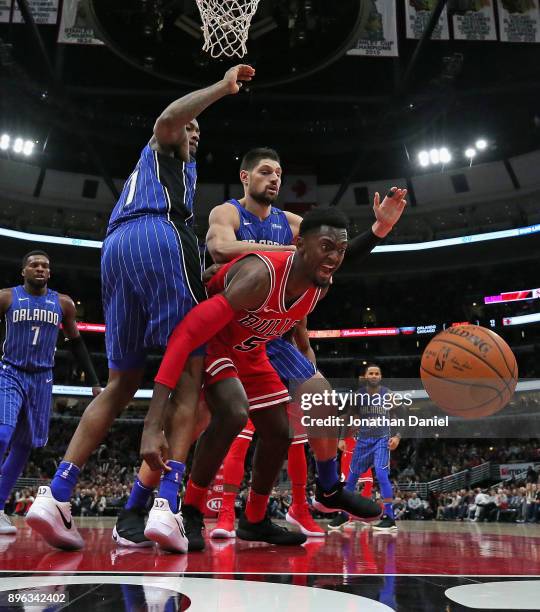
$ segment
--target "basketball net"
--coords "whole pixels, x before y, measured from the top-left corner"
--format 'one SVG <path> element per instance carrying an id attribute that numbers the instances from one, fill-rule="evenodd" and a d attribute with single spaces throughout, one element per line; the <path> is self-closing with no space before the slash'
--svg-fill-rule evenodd
<path id="1" fill-rule="evenodd" d="M 196 0 L 203 24 L 204 43 L 203 50 L 209 53 L 212 57 L 217 58 L 222 56 L 231 57 L 235 56 L 242 57 L 248 52 L 246 46 L 250 24 L 258 6 L 259 0 Z"/>

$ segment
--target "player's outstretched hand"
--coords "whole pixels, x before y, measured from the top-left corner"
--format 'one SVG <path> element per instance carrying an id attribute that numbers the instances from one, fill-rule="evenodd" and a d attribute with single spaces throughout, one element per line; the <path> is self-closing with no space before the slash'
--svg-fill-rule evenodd
<path id="1" fill-rule="evenodd" d="M 379 192 L 375 192 L 373 208 L 376 219 L 377 230 L 375 233 L 380 237 L 385 237 L 399 220 L 407 203 L 405 198 L 407 193 L 407 189 L 401 189 L 396 187 L 392 187 L 381 203 Z"/>
<path id="2" fill-rule="evenodd" d="M 98 386 L 96 387 L 92 387 L 92 395 L 93 397 L 97 397 L 103 390 L 102 387 Z"/>
<path id="3" fill-rule="evenodd" d="M 245 83 L 251 81 L 255 74 L 255 69 L 249 65 L 240 64 L 229 69 L 224 75 L 223 82 L 227 85 L 228 93 L 233 94 L 237 94 Z"/>
<path id="4" fill-rule="evenodd" d="M 144 427 L 141 442 L 140 454 L 152 471 L 170 471 L 171 468 L 165 463 L 163 457 L 166 456 L 168 449 L 168 444 L 164 433 L 162 429 L 157 427 Z"/>

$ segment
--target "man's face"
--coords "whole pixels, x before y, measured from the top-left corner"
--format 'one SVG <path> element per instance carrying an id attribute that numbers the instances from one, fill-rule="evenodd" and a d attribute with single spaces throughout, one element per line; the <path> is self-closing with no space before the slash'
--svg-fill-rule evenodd
<path id="1" fill-rule="evenodd" d="M 37 289 L 45 287 L 50 277 L 50 266 L 48 258 L 43 255 L 33 255 L 28 258 L 25 266 L 22 270 L 22 276 L 29 285 Z"/>
<path id="2" fill-rule="evenodd" d="M 302 259 L 305 269 L 310 281 L 317 287 L 326 287 L 330 285 L 332 276 L 342 264 L 347 246 L 347 230 L 323 226 L 319 230 L 310 232 L 297 240 L 297 247 Z"/>
<path id="3" fill-rule="evenodd" d="M 191 157 L 195 158 L 198 148 L 200 137 L 200 130 L 198 122 L 195 118 L 186 126 L 187 135 L 189 143 L 189 152 Z"/>
<path id="4" fill-rule="evenodd" d="M 379 367 L 374 366 L 368 368 L 364 375 L 364 378 L 368 386 L 371 386 L 375 387 L 379 385 L 382 379 L 382 375 L 381 371 Z"/>
<path id="5" fill-rule="evenodd" d="M 240 177 L 245 189 L 246 195 L 248 195 L 258 203 L 269 206 L 273 204 L 278 197 L 281 184 L 282 174 L 282 169 L 280 165 L 277 161 L 269 159 L 262 159 L 258 163 L 251 171 L 241 170 Z"/>

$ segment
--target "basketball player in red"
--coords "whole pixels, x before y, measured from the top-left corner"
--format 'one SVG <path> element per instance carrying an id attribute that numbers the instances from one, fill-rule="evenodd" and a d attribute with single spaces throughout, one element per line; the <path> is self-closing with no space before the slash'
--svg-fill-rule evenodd
<path id="1" fill-rule="evenodd" d="M 280 157 L 273 149 L 259 148 L 246 153 L 240 168 L 240 177 L 244 190 L 244 197 L 239 200 L 231 199 L 213 209 L 210 213 L 206 247 L 215 262 L 224 263 L 245 253 L 269 250 L 282 250 L 284 245 L 290 245 L 296 238 L 302 218 L 288 211 L 282 211 L 273 205 L 279 194 L 282 172 Z M 320 375 L 317 371 L 315 355 L 310 345 L 307 329 L 307 320 L 303 320 L 294 330 L 294 338 L 273 340 L 265 347 L 271 364 L 291 392 L 305 381 Z M 245 458 L 254 434 L 254 424 L 248 419 L 248 424 L 234 441 L 224 462 L 224 492 L 217 524 L 210 534 L 213 539 L 234 537 L 234 506 L 236 495 L 244 473 Z M 306 499 L 307 465 L 304 448 L 308 436 L 301 434 L 295 435 L 288 452 L 287 470 L 292 484 L 292 504 L 286 516 L 287 521 L 298 526 L 306 536 L 322 536 L 326 533 L 312 518 Z M 363 235 L 349 242 L 348 253 L 353 250 L 356 262 L 367 256 L 372 249 L 388 232 L 398 219 L 396 215 L 406 195 L 406 190 L 393 188 L 381 206 L 379 195 L 375 194 L 374 202 L 375 224 Z M 363 241 L 361 248 L 357 248 L 357 243 Z M 391 212 L 392 218 L 390 223 L 388 217 Z"/>
<path id="2" fill-rule="evenodd" d="M 208 340 L 205 364 L 206 397 L 212 416 L 211 422 L 198 443 L 184 504 L 202 509 L 207 488 L 222 462 L 233 440 L 245 425 L 248 411 L 259 434 L 254 458 L 252 483 L 245 514 L 240 520 L 236 535 L 242 539 L 280 544 L 300 544 L 306 540 L 304 534 L 292 533 L 272 523 L 266 516 L 268 498 L 290 443 L 286 404 L 289 400 L 288 391 L 269 362 L 265 349 L 268 340 L 281 336 L 312 311 L 316 304 L 327 292 L 334 272 L 340 267 L 347 247 L 347 220 L 341 212 L 334 209 L 318 209 L 307 214 L 300 226 L 296 252 L 271 252 L 247 255 L 224 265 L 211 281 L 208 288 L 213 297 L 197 306 L 173 332 L 157 377 L 141 443 L 141 453 L 151 468 L 167 470 L 163 457 L 167 447 L 163 431 L 163 420 L 168 397 L 190 352 Z M 322 433 L 314 430 L 308 432 L 317 463 L 316 508 L 328 512 L 342 509 L 360 518 L 372 519 L 380 516 L 381 508 L 376 503 L 344 490 L 337 473 L 336 462 L 337 437 L 334 429 Z M 166 549 L 175 551 L 175 525 L 182 524 L 162 500 L 157 497 L 144 534 Z M 320 409 L 313 407 L 312 416 L 332 413 L 333 405 L 323 401 Z M 322 378 L 317 378 L 316 391 L 331 391 L 329 384 Z M 217 381 L 227 381 L 215 390 Z"/>

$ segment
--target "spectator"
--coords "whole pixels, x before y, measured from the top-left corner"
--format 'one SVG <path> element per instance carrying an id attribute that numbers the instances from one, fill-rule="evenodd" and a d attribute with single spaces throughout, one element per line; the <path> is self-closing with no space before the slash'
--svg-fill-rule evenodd
<path id="1" fill-rule="evenodd" d="M 407 503 L 409 518 L 412 520 L 423 519 L 423 505 L 421 500 L 417 497 L 417 493 L 413 492 Z"/>

